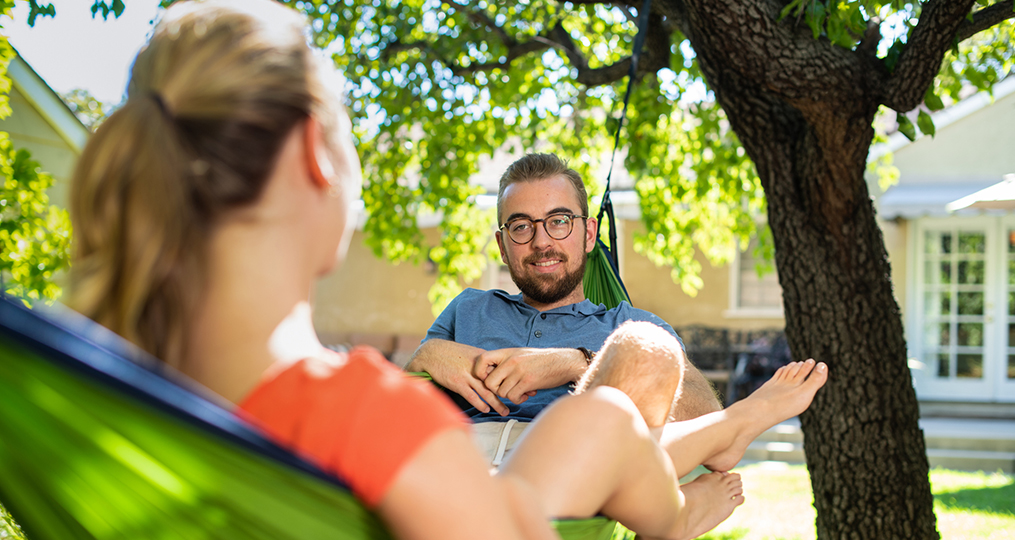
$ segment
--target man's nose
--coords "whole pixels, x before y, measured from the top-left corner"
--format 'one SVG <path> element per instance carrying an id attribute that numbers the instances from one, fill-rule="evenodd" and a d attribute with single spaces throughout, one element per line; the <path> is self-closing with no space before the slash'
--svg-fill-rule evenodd
<path id="1" fill-rule="evenodd" d="M 551 245 L 554 240 L 549 236 L 543 223 L 536 223 L 534 229 L 534 235 L 531 242 L 533 249 L 540 250 Z"/>

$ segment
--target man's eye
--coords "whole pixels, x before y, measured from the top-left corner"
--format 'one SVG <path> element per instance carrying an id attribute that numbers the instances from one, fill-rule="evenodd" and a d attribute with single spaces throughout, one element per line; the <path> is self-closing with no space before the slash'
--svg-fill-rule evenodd
<path id="1" fill-rule="evenodd" d="M 550 226 L 557 227 L 566 226 L 570 222 L 570 218 L 566 216 L 557 216 L 550 218 L 550 223 L 549 221 Z"/>
<path id="2" fill-rule="evenodd" d="M 519 222 L 516 222 L 509 227 L 512 232 L 522 232 L 527 230 L 531 227 L 531 223 L 527 221 L 523 221 Z"/>

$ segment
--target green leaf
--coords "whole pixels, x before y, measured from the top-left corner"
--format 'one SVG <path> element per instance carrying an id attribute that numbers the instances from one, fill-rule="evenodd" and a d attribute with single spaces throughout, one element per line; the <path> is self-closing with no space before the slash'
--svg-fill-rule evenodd
<path id="1" fill-rule="evenodd" d="M 885 65 L 889 72 L 893 72 L 900 56 L 905 47 L 905 43 L 904 42 L 896 40 L 889 49 L 884 59 Z"/>
<path id="2" fill-rule="evenodd" d="M 30 27 L 34 27 L 37 16 L 46 16 L 51 17 L 55 16 L 55 8 L 52 3 L 41 5 L 38 4 L 37 0 L 30 0 L 29 3 L 30 9 L 27 21 Z"/>
<path id="3" fill-rule="evenodd" d="M 924 102 L 927 107 L 932 111 L 936 111 L 941 110 L 945 107 L 941 99 L 935 92 L 933 86 L 926 91 L 924 98 Z"/>
<path id="4" fill-rule="evenodd" d="M 807 12 L 806 21 L 812 32 L 814 38 L 817 39 L 821 34 L 825 19 L 826 14 L 824 4 L 815 2 Z"/>
<path id="5" fill-rule="evenodd" d="M 932 117 L 925 111 L 921 110 L 917 119 L 917 124 L 921 132 L 932 137 L 935 135 L 936 131 Z"/>
<path id="6" fill-rule="evenodd" d="M 914 141 L 916 137 L 916 128 L 909 119 L 905 115 L 900 113 L 897 116 L 899 131 L 911 141 Z"/>

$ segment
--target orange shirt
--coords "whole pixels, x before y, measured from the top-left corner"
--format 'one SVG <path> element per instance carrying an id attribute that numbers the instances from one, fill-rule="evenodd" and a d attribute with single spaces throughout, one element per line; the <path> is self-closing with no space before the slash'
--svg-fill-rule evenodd
<path id="1" fill-rule="evenodd" d="M 369 507 L 375 507 L 381 500 L 400 470 L 431 437 L 446 429 L 464 427 L 469 423 L 460 411 L 428 382 L 411 379 L 384 359 L 375 349 L 358 346 L 346 355 L 335 353 L 327 358 L 302 360 L 276 372 L 269 370 L 262 381 L 239 406 L 242 416 L 265 431 L 270 438 L 346 481 L 357 496 Z"/>

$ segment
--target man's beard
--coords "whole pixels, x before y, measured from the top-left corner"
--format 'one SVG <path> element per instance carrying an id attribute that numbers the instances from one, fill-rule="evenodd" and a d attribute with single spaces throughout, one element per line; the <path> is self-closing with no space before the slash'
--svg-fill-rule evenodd
<path id="1" fill-rule="evenodd" d="M 581 286 L 585 271 L 587 258 L 583 252 L 579 267 L 573 272 L 567 272 L 560 278 L 553 275 L 529 274 L 524 276 L 516 274 L 512 265 L 507 265 L 512 279 L 524 296 L 542 304 L 551 304 L 557 302 L 571 294 L 577 287 Z M 554 258 L 560 259 L 565 267 L 568 261 L 562 253 L 554 252 L 547 252 L 542 254 L 530 256 L 523 263 L 523 269 L 532 263 L 547 259 Z"/>

